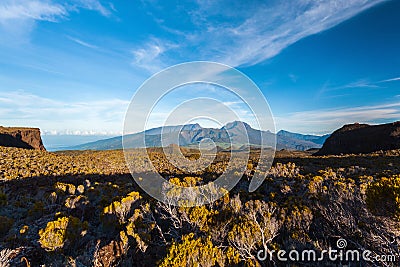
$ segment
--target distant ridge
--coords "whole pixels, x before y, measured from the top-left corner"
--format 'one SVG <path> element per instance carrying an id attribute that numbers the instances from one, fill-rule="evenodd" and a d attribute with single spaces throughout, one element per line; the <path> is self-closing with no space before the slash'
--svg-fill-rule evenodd
<path id="1" fill-rule="evenodd" d="M 383 150 L 389 150 L 400 149 L 400 121 L 391 123 L 376 125 L 361 124 L 357 123 L 345 125 L 341 128 L 335 131 L 326 141 L 323 146 L 315 155 L 330 155 L 349 154 L 368 153 Z"/>
<path id="2" fill-rule="evenodd" d="M 304 151 L 311 149 L 320 148 L 323 144 L 325 141 L 330 135 L 328 134 L 322 136 L 312 135 L 305 135 L 297 133 L 294 133 L 283 130 L 282 130 L 277 133 L 277 144 L 278 144 L 283 147 L 289 149 Z"/>
<path id="3" fill-rule="evenodd" d="M 300 150 L 305 150 L 313 148 L 320 148 L 328 135 L 323 136 L 305 135 L 283 131 L 274 134 L 269 131 L 262 131 L 252 128 L 249 124 L 239 121 L 234 121 L 227 124 L 219 129 L 217 128 L 204 128 L 197 124 L 192 124 L 160 127 L 151 129 L 139 133 L 124 135 L 125 144 L 130 148 L 138 148 L 143 147 L 143 139 L 145 137 L 146 147 L 157 147 L 166 146 L 177 143 L 176 136 L 178 136 L 180 146 L 193 147 L 206 138 L 213 140 L 216 145 L 221 149 L 225 149 L 232 145 L 236 150 L 249 145 L 255 147 L 259 146 L 263 143 L 271 146 L 276 138 L 277 144 L 277 149 Z M 110 138 L 74 146 L 66 148 L 72 150 L 103 150 L 122 149 L 122 136 Z M 163 129 L 163 140 L 161 140 L 161 132 Z"/>
<path id="4" fill-rule="evenodd" d="M 282 130 L 280 130 L 277 134 L 278 136 L 301 140 L 308 141 L 318 144 L 323 145 L 323 144 L 325 141 L 330 135 L 331 134 L 321 135 L 323 136 L 311 135 L 305 135 L 297 133 L 293 133 L 288 131 Z"/>

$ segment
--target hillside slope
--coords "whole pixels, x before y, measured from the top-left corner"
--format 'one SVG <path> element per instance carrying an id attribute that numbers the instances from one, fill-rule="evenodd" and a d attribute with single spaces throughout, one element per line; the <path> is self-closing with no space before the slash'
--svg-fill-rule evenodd
<path id="1" fill-rule="evenodd" d="M 315 155 L 332 155 L 358 153 L 368 153 L 381 150 L 392 150 L 400 148 L 400 121 L 398 122 L 378 125 L 358 124 L 359 123 L 345 125 L 341 128 L 335 131 L 326 141 L 323 146 Z"/>

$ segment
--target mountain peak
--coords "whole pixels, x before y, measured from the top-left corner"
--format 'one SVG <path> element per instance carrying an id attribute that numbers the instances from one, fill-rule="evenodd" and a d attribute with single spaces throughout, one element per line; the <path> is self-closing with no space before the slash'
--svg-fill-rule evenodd
<path id="1" fill-rule="evenodd" d="M 280 134 L 282 134 L 293 133 L 285 130 L 281 130 L 277 132 L 278 136 Z"/>
<path id="2" fill-rule="evenodd" d="M 195 124 L 189 124 L 183 125 L 182 130 L 197 130 L 202 129 L 201 125 L 197 123 L 193 123 Z"/>
<path id="3" fill-rule="evenodd" d="M 245 122 L 239 121 L 233 121 L 228 123 L 220 129 L 224 129 L 228 130 L 240 127 L 243 127 L 243 125 L 245 129 L 250 129 L 251 127 L 250 125 Z"/>

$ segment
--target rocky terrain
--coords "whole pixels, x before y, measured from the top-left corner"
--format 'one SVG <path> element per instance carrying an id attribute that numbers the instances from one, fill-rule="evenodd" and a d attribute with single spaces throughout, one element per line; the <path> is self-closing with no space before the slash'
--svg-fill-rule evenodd
<path id="1" fill-rule="evenodd" d="M 260 249 L 276 250 L 314 250 L 319 253 L 330 248 L 337 248 L 337 241 L 341 238 L 346 240 L 348 249 L 363 251 L 370 250 L 371 256 L 392 255 L 391 260 L 351 261 L 351 266 L 398 266 L 400 245 L 400 151 L 396 150 L 369 154 L 336 156 L 312 156 L 307 152 L 284 151 L 278 152 L 274 163 L 263 184 L 253 194 L 247 191 L 252 172 L 258 157 L 257 152 L 252 153 L 245 174 L 234 189 L 219 200 L 209 205 L 188 208 L 175 206 L 155 201 L 139 188 L 133 180 L 125 164 L 125 159 L 121 150 L 97 151 L 72 151 L 53 153 L 36 150 L 0 147 L 0 266 L 287 266 L 287 262 L 280 262 L 275 253 L 271 260 L 261 260 L 256 256 Z M 226 153 L 219 154 L 211 166 L 195 174 L 177 170 L 162 154 L 160 149 L 149 149 L 150 159 L 162 175 L 172 183 L 185 186 L 199 185 L 211 182 L 223 171 L 229 159 Z M 131 150 L 128 159 L 139 179 L 146 179 L 143 171 L 148 163 L 145 150 Z M 348 261 L 338 259 L 333 262 L 326 259 L 317 262 L 307 261 L 293 263 L 293 266 L 348 266 Z M 184 149 L 185 156 L 192 161 L 199 158 L 194 150 Z M 165 199 L 174 198 L 174 192 L 165 191 Z"/>
<path id="2" fill-rule="evenodd" d="M 4 127 L 0 126 L 0 146 L 13 147 L 32 149 L 35 149 L 44 151 L 45 149 L 42 142 L 40 131 L 40 129 L 36 128 L 32 128 L 10 127 Z"/>
<path id="3" fill-rule="evenodd" d="M 325 142 L 323 146 L 315 155 L 327 155 L 332 154 L 332 155 L 356 153 L 368 153 L 381 150 L 391 150 L 400 148 L 400 122 L 377 125 L 359 124 L 358 123 L 346 125 L 334 132 Z"/>

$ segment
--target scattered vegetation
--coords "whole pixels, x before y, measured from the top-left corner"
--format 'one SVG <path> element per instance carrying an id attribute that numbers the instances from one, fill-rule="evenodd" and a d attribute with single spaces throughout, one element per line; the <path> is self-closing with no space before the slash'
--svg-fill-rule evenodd
<path id="1" fill-rule="evenodd" d="M 257 257 L 257 252 L 262 249 L 268 251 L 314 249 L 318 252 L 335 246 L 337 238 L 345 238 L 352 249 L 371 250 L 374 255 L 398 255 L 400 244 L 400 151 L 377 152 L 372 154 L 316 157 L 303 152 L 278 152 L 275 162 L 261 187 L 251 194 L 247 191 L 252 172 L 256 165 L 257 151 L 252 152 L 245 174 L 234 189 L 215 202 L 207 205 L 195 207 L 180 207 L 155 201 L 139 188 L 131 177 L 122 151 L 78 151 L 53 153 L 21 149 L 0 147 L 0 266 L 209 266 L 266 266 L 281 265 L 275 255 L 272 261 L 260 261 Z M 185 171 L 174 166 L 155 148 L 150 152 L 150 162 L 141 151 L 132 150 L 127 162 L 142 180 L 146 177 L 146 165 L 153 163 L 161 174 L 172 183 L 186 187 L 206 184 L 212 181 L 225 170 L 229 157 L 228 153 L 219 153 L 213 163 L 202 171 L 192 170 L 190 165 Z M 357 265 L 398 266 L 398 262 L 362 262 Z M 199 157 L 190 153 L 188 164 L 194 164 Z M 174 191 L 165 195 L 166 199 L 175 197 Z M 337 262 L 337 266 L 349 263 Z"/>
<path id="2" fill-rule="evenodd" d="M 388 178 L 386 177 L 382 177 L 375 181 L 370 184 L 367 190 L 367 199 L 366 199 L 368 207 L 371 211 L 379 215 L 387 215 L 396 217 L 399 221 L 400 217 L 400 175 L 393 175 Z"/>
<path id="3" fill-rule="evenodd" d="M 181 242 L 174 242 L 169 249 L 168 253 L 160 265 L 161 267 L 174 266 L 199 266 L 210 267 L 218 265 L 220 266 L 224 266 L 224 256 L 222 252 L 218 247 L 214 246 L 212 242 L 210 237 L 206 238 L 194 238 L 194 234 L 190 233 L 182 238 Z"/>

